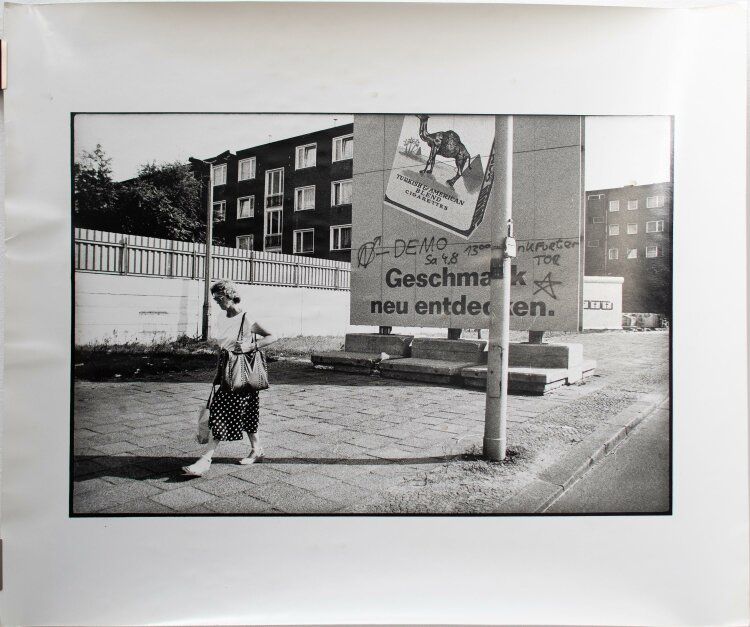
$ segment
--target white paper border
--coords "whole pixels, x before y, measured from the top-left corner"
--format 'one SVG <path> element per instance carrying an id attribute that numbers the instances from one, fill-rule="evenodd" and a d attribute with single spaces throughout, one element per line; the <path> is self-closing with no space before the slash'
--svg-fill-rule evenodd
<path id="1" fill-rule="evenodd" d="M 738 4 L 691 11 L 466 5 L 119 5 L 8 6 L 9 88 L 6 93 L 7 169 L 7 327 L 3 456 L 4 624 L 115 624 L 378 623 L 715 625 L 747 623 L 747 501 L 745 196 L 745 6 Z M 396 112 L 425 110 L 462 113 L 675 114 L 674 515 L 670 517 L 482 518 L 365 518 L 67 519 L 70 300 L 69 111 L 223 111 L 279 112 Z M 431 51 L 432 32 L 461 33 L 460 55 L 453 46 Z M 455 88 L 436 91 L 425 86 L 447 80 Z M 298 44 L 314 33 L 311 50 Z"/>

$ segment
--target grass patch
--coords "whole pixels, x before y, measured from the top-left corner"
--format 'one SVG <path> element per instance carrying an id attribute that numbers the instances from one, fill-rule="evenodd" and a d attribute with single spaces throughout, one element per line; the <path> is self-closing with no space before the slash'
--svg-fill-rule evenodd
<path id="1" fill-rule="evenodd" d="M 147 378 L 166 373 L 212 370 L 216 365 L 218 346 L 214 340 L 205 341 L 187 336 L 182 336 L 175 340 L 150 344 L 132 343 L 114 345 L 106 342 L 75 347 L 73 354 L 74 374 L 77 379 L 90 380 L 105 380 L 109 379 L 128 380 Z M 316 337 L 312 336 L 299 336 L 291 338 L 281 338 L 265 350 L 269 361 L 293 358 L 308 359 L 312 352 L 341 350 L 345 339 L 339 336 Z"/>

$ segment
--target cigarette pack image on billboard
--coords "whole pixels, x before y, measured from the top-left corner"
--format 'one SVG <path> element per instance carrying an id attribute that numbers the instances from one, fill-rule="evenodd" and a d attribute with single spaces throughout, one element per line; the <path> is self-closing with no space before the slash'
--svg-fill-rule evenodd
<path id="1" fill-rule="evenodd" d="M 484 218 L 493 179 L 494 118 L 490 116 L 442 115 L 420 115 L 405 115 L 388 180 L 384 201 L 391 206 L 466 238 L 474 231 Z"/>

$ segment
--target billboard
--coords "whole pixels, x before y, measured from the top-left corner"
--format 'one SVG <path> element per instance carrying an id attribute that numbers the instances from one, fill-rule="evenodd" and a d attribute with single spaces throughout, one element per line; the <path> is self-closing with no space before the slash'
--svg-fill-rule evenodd
<path id="1" fill-rule="evenodd" d="M 419 326 L 453 328 L 488 328 L 490 312 L 490 229 L 493 209 L 490 192 L 496 175 L 504 170 L 493 154 L 495 116 L 421 115 L 355 115 L 354 122 L 351 324 L 389 326 Z M 576 330 L 580 329 L 583 251 L 583 118 L 576 116 L 514 116 L 513 171 L 513 215 L 518 249 L 511 271 L 511 328 L 518 330 Z"/>

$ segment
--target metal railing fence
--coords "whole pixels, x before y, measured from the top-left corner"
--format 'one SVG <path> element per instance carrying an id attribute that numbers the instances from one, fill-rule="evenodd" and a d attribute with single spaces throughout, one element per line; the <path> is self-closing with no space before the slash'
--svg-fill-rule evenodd
<path id="1" fill-rule="evenodd" d="M 205 269 L 205 244 L 75 228 L 74 267 L 76 271 L 125 275 L 177 278 L 203 279 Z M 229 279 L 239 283 L 244 283 L 341 290 L 350 290 L 351 263 L 291 255 L 244 250 L 220 246 L 212 246 L 211 279 Z"/>

